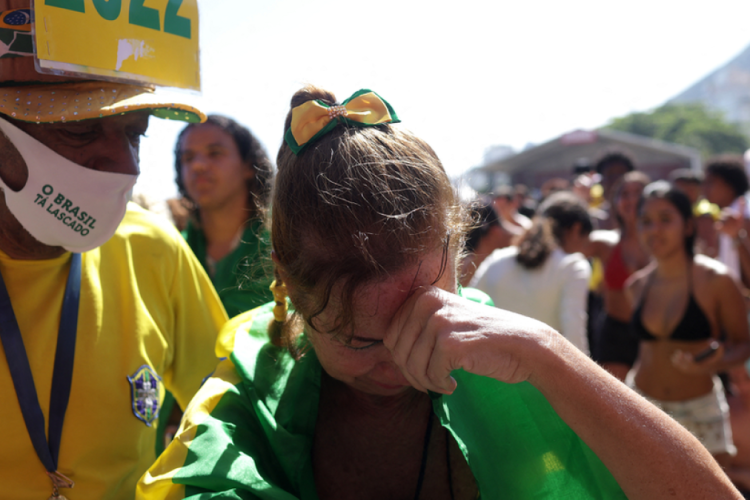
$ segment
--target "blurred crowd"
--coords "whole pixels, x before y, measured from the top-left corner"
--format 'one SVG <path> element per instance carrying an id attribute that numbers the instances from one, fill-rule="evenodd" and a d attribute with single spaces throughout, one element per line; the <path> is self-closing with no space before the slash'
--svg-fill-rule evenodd
<path id="1" fill-rule="evenodd" d="M 724 155 L 708 159 L 703 170 L 677 169 L 670 172 L 667 179 L 650 179 L 624 151 L 608 151 L 591 167 L 575 165 L 570 178 L 554 178 L 540 186 L 504 185 L 468 203 L 476 222 L 468 236 L 461 285 L 478 288 L 490 295 L 497 307 L 534 317 L 554 327 L 607 370 L 673 416 L 706 445 L 741 490 L 750 492 L 750 362 L 746 362 L 750 297 L 750 213 L 747 200 L 749 163 L 742 156 Z"/>

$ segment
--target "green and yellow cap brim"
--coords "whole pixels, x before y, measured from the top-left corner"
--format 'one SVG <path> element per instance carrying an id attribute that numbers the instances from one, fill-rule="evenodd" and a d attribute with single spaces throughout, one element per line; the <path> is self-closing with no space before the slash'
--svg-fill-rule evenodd
<path id="1" fill-rule="evenodd" d="M 146 109 L 159 118 L 194 123 L 203 123 L 206 119 L 206 115 L 193 106 L 166 98 L 162 93 L 155 93 L 152 87 L 100 81 L 72 81 L 70 82 L 0 86 L 0 114 L 22 121 L 38 123 L 52 123 L 69 122 L 108 117 Z"/>

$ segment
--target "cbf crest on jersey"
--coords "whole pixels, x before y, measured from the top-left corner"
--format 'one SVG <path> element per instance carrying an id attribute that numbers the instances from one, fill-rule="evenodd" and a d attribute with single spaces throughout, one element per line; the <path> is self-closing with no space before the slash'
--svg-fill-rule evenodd
<path id="1" fill-rule="evenodd" d="M 158 418 L 160 408 L 159 398 L 161 379 L 153 370 L 149 365 L 143 365 L 131 376 L 126 377 L 131 384 L 131 398 L 132 408 L 134 415 L 148 426 Z"/>

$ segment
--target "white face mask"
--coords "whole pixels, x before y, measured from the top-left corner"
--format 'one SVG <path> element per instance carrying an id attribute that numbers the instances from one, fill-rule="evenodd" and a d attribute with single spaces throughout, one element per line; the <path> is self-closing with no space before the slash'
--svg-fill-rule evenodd
<path id="1" fill-rule="evenodd" d="M 68 160 L 0 117 L 0 132 L 4 133 L 22 156 L 28 169 L 28 179 L 25 185 L 18 193 L 9 188 L 0 177 L 0 188 L 4 190 L 6 204 L 13 215 L 32 236 L 45 245 L 62 247 L 71 252 L 84 252 L 102 245 L 114 234 L 125 213 L 129 192 L 135 183 L 138 175 L 105 172 L 89 169 Z"/>

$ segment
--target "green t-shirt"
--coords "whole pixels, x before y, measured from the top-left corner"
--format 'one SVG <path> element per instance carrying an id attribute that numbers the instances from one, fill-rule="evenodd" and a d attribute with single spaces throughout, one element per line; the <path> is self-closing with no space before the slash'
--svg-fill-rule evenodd
<path id="1" fill-rule="evenodd" d="M 228 356 L 190 404 L 179 434 L 140 482 L 137 499 L 187 498 L 260 499 L 317 499 L 311 456 L 320 389 L 321 366 L 312 349 L 299 360 L 294 360 L 286 350 L 268 343 L 267 331 L 274 303 L 270 303 L 231 321 L 236 335 L 220 334 L 219 354 Z M 450 430 L 466 458 L 484 499 L 545 499 L 566 500 L 627 498 L 611 474 L 584 442 L 562 421 L 539 391 L 528 383 L 508 384 L 460 371 L 452 372 L 459 386 L 451 396 L 434 395 L 433 408 L 442 425 Z M 478 291 L 464 288 L 463 295 L 483 302 Z"/>
<path id="2" fill-rule="evenodd" d="M 257 220 L 248 224 L 245 228 L 238 246 L 229 254 L 216 263 L 214 269 L 209 269 L 207 261 L 207 243 L 202 230 L 191 221 L 183 232 L 183 236 L 210 277 L 230 318 L 274 299 L 269 287 L 273 279 L 273 269 L 270 257 L 271 248 L 269 234 L 264 228 L 261 221 Z"/>

